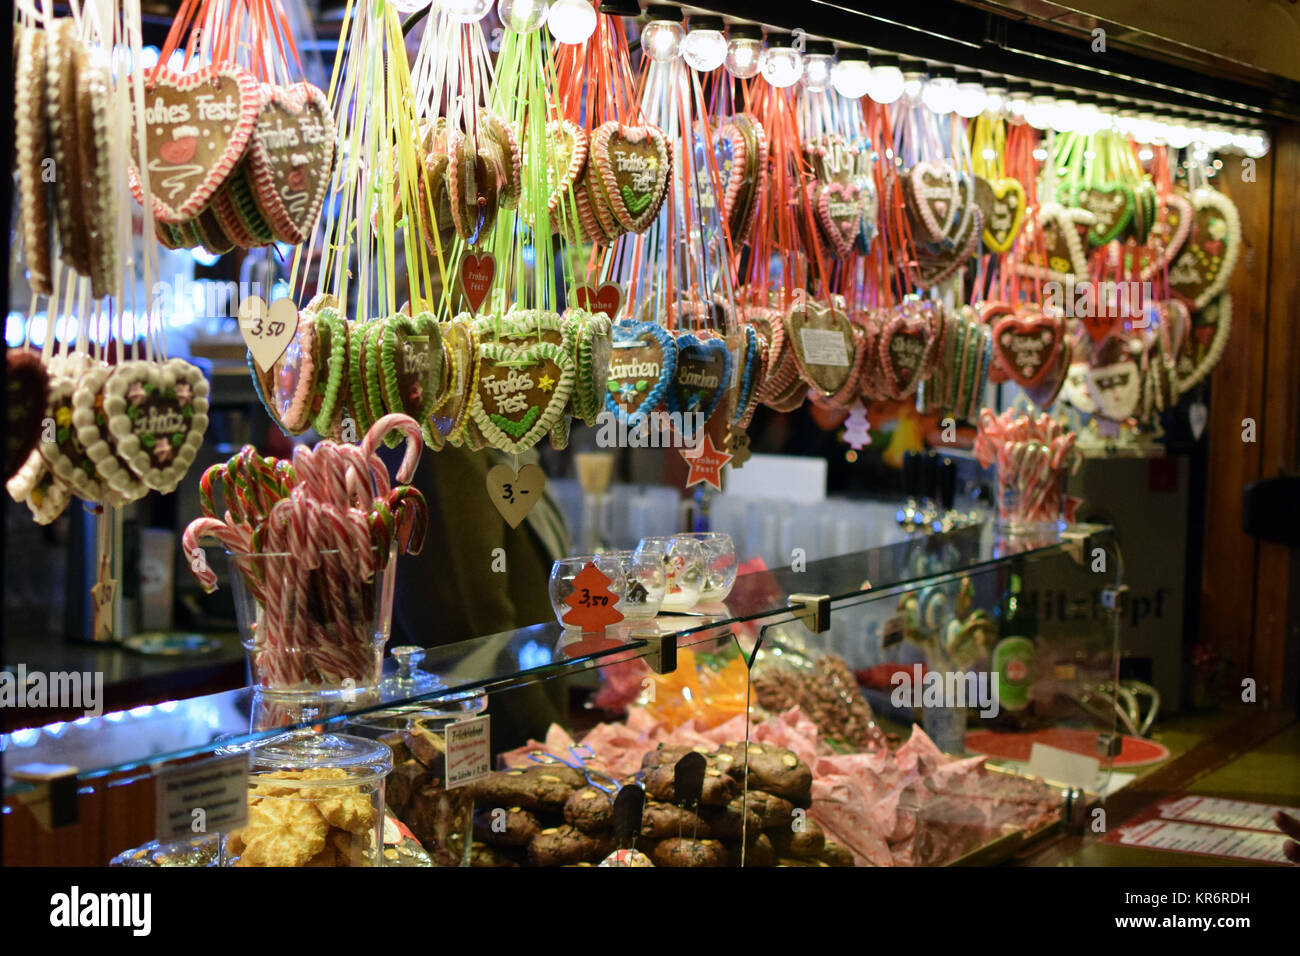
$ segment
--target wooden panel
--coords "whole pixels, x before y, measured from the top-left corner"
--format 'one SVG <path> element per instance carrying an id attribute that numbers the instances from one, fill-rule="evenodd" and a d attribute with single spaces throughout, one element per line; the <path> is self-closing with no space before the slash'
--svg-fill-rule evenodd
<path id="1" fill-rule="evenodd" d="M 1265 367 L 1268 323 L 1268 283 L 1274 152 L 1257 162 L 1254 182 L 1243 182 L 1240 161 L 1229 158 L 1217 184 L 1238 206 L 1244 243 L 1239 262 L 1228 286 L 1233 300 L 1233 330 L 1223 357 L 1211 376 L 1211 399 L 1205 439 L 1209 443 L 1206 485 L 1205 545 L 1202 573 L 1201 638 L 1219 647 L 1229 662 L 1233 681 L 1253 672 L 1252 639 L 1258 544 L 1241 532 L 1242 488 L 1259 477 L 1261 444 L 1242 442 L 1243 419 L 1255 419 L 1257 438 L 1265 412 Z"/>
<path id="2" fill-rule="evenodd" d="M 1260 478 L 1297 471 L 1297 434 L 1300 429 L 1300 276 L 1295 255 L 1300 246 L 1300 128 L 1288 127 L 1280 131 L 1273 145 L 1272 226 L 1268 300 L 1269 304 L 1267 344 L 1264 367 L 1266 405 L 1260 431 Z M 1287 673 L 1288 601 L 1292 571 L 1292 550 L 1283 544 L 1260 542 L 1255 587 L 1253 671 L 1260 685 L 1261 696 L 1293 707 L 1295 703 L 1296 673 Z"/>

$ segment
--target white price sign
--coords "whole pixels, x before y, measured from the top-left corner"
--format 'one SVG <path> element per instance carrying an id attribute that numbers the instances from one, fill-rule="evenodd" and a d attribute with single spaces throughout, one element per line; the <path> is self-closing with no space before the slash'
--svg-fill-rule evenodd
<path id="1" fill-rule="evenodd" d="M 483 715 L 448 725 L 445 731 L 446 788 L 450 789 L 472 782 L 488 775 L 490 771 L 490 742 L 489 715 Z"/>

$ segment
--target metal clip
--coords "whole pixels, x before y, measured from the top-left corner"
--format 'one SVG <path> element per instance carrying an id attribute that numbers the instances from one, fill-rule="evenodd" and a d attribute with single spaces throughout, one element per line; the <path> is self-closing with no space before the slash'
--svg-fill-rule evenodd
<path id="1" fill-rule="evenodd" d="M 789 606 L 794 612 L 797 620 L 814 633 L 823 633 L 829 629 L 831 615 L 830 594 L 800 594 L 789 595 Z"/>
<path id="2" fill-rule="evenodd" d="M 661 633 L 657 631 L 634 632 L 629 636 L 634 640 L 644 641 L 648 645 L 649 651 L 644 658 L 648 666 L 657 674 L 663 675 L 674 672 L 677 668 L 677 646 L 675 633 Z"/>
<path id="3" fill-rule="evenodd" d="M 1096 749 L 1098 756 L 1102 758 L 1115 758 L 1120 754 L 1122 746 L 1122 736 L 1117 734 L 1101 733 L 1097 736 Z"/>
<path id="4" fill-rule="evenodd" d="M 18 800 L 29 808 L 36 819 L 46 831 L 75 824 L 79 821 L 77 767 L 63 764 L 30 763 L 15 768 L 10 772 L 14 780 L 31 784 L 33 789 L 17 794 Z"/>

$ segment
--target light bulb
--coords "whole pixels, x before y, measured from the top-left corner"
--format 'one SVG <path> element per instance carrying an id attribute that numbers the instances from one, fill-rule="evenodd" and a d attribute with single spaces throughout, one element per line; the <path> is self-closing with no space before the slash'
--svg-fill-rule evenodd
<path id="1" fill-rule="evenodd" d="M 956 98 L 956 82 L 954 77 L 939 69 L 935 69 L 932 73 L 922 90 L 922 103 L 936 115 L 945 115 L 953 111 Z"/>
<path id="2" fill-rule="evenodd" d="M 898 100 L 904 93 L 904 77 L 897 57 L 883 56 L 877 58 L 871 69 L 871 74 L 867 92 L 873 101 L 883 104 L 889 104 Z"/>
<path id="3" fill-rule="evenodd" d="M 1049 95 L 1033 95 L 1028 102 L 1024 113 L 1026 123 L 1035 129 L 1042 130 L 1048 129 L 1051 124 L 1054 108 L 1054 99 Z"/>
<path id="4" fill-rule="evenodd" d="M 1021 125 L 1026 123 L 1031 97 L 1028 84 L 1014 82 L 1009 84 L 1005 108 L 1006 119 L 1014 125 Z"/>
<path id="5" fill-rule="evenodd" d="M 669 63 L 676 59 L 680 54 L 682 42 L 685 32 L 681 24 L 681 12 L 679 8 L 658 5 L 654 5 L 646 8 L 647 24 L 641 34 L 641 48 L 654 62 Z"/>
<path id="6" fill-rule="evenodd" d="M 1099 132 L 1110 125 L 1107 117 L 1103 115 L 1097 103 L 1087 98 L 1080 98 L 1075 116 L 1075 130 L 1082 135 L 1091 135 Z"/>
<path id="7" fill-rule="evenodd" d="M 907 104 L 913 106 L 919 105 L 922 100 L 922 92 L 925 85 L 926 75 L 922 72 L 909 71 L 904 73 L 903 91 Z"/>
<path id="8" fill-rule="evenodd" d="M 984 112 L 995 118 L 1000 118 L 1004 116 L 1007 108 L 1007 88 L 1000 86 L 985 86 L 984 91 L 985 97 Z"/>
<path id="9" fill-rule="evenodd" d="M 549 10 L 548 0 L 499 0 L 497 9 L 499 19 L 505 28 L 520 34 L 529 33 L 539 29 L 547 21 Z"/>
<path id="10" fill-rule="evenodd" d="M 952 110 L 962 117 L 969 119 L 974 118 L 984 111 L 985 103 L 985 97 L 984 90 L 981 84 L 971 79 L 962 78 L 956 85 L 953 100 Z"/>
<path id="11" fill-rule="evenodd" d="M 801 54 L 788 45 L 779 45 L 789 41 L 786 37 L 774 41 L 777 45 L 769 45 L 760 58 L 760 69 L 764 78 L 774 87 L 785 88 L 794 85 L 802 76 L 803 66 Z"/>
<path id="12" fill-rule="evenodd" d="M 441 0 L 440 11 L 446 13 L 451 19 L 463 24 L 475 23 L 483 19 L 492 8 L 493 4 L 492 0 Z"/>
<path id="13" fill-rule="evenodd" d="M 759 73 L 762 50 L 762 31 L 756 25 L 740 24 L 729 27 L 730 38 L 728 42 L 726 58 L 724 62 L 727 72 L 736 78 L 745 79 L 753 78 Z"/>
<path id="14" fill-rule="evenodd" d="M 589 0 L 555 0 L 551 5 L 547 21 L 548 30 L 559 44 L 581 44 L 591 36 L 596 26 L 596 12 Z"/>
<path id="15" fill-rule="evenodd" d="M 1064 133 L 1077 131 L 1077 126 L 1079 107 L 1077 102 L 1073 100 L 1063 99 L 1057 100 L 1052 110 L 1050 125 L 1052 129 L 1059 133 Z"/>
<path id="16" fill-rule="evenodd" d="M 834 53 L 834 45 L 828 42 L 808 41 L 805 46 L 801 81 L 804 88 L 813 93 L 824 92 L 829 89 L 832 81 L 832 70 L 835 62 Z"/>
<path id="17" fill-rule="evenodd" d="M 687 65 L 699 72 L 712 72 L 722 65 L 727 56 L 728 44 L 722 30 L 724 25 L 720 17 L 700 16 L 691 16 L 690 29 L 681 45 L 681 51 Z"/>
<path id="18" fill-rule="evenodd" d="M 1271 143 L 1269 135 L 1264 130 L 1255 130 L 1248 133 L 1243 144 L 1243 148 L 1248 158 L 1260 159 L 1269 152 Z"/>
<path id="19" fill-rule="evenodd" d="M 839 60 L 831 70 L 831 82 L 837 92 L 842 96 L 852 99 L 859 99 L 868 93 L 872 84 L 872 69 L 861 52 L 847 52 L 842 54 Z"/>
<path id="20" fill-rule="evenodd" d="M 1192 128 L 1179 119 L 1171 118 L 1171 121 L 1165 124 L 1164 133 L 1165 142 L 1170 146 L 1177 149 L 1185 148 L 1191 144 L 1194 138 Z"/>

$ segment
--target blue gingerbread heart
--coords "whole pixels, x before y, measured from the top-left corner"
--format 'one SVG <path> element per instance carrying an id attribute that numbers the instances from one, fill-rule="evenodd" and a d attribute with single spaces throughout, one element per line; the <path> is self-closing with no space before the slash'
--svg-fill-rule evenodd
<path id="1" fill-rule="evenodd" d="M 706 422 L 723 398 L 730 384 L 731 370 L 731 354 L 725 340 L 721 338 L 702 339 L 691 333 L 682 332 L 677 335 L 677 372 L 667 396 L 669 412 L 690 413 L 699 412 Z"/>
<path id="2" fill-rule="evenodd" d="M 658 323 L 623 319 L 612 325 L 612 354 L 610 359 L 604 407 L 625 424 L 636 425 L 663 402 L 675 375 L 677 361 L 677 346 L 672 334 Z"/>
<path id="3" fill-rule="evenodd" d="M 743 364 L 740 371 L 741 378 L 738 398 L 732 419 L 733 424 L 739 424 L 746 416 L 758 384 L 760 373 L 760 345 L 757 331 L 750 325 L 742 325 L 744 340 Z"/>

